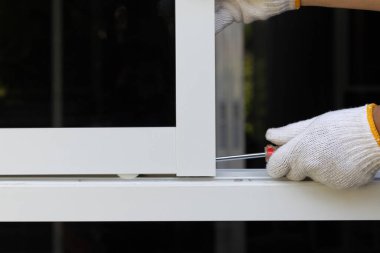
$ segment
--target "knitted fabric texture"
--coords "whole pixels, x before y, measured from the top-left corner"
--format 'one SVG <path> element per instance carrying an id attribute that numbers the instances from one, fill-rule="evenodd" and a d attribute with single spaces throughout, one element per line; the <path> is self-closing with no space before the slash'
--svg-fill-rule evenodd
<path id="1" fill-rule="evenodd" d="M 215 0 L 216 17 L 215 28 L 217 33 L 233 22 L 239 22 L 250 23 L 256 20 L 265 20 L 271 17 L 279 14 L 286 11 L 296 9 L 296 0 Z"/>
<path id="2" fill-rule="evenodd" d="M 271 157 L 267 165 L 267 170 L 269 175 L 275 178 L 286 176 L 288 179 L 298 181 L 308 178 L 334 188 L 343 189 L 350 188 L 354 188 L 365 185 L 371 181 L 376 173 L 380 168 L 380 149 L 371 131 L 367 117 L 367 106 L 329 112 L 309 120 L 296 123 L 281 128 L 269 129 L 266 135 L 267 140 L 281 146 Z"/>

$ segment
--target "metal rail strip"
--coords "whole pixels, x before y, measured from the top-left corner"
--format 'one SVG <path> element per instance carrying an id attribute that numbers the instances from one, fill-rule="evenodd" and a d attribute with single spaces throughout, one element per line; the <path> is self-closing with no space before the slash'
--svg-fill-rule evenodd
<path id="1" fill-rule="evenodd" d="M 0 197 L 2 205 L 0 209 L 0 221 L 214 221 L 285 220 L 380 220 L 380 182 L 377 178 L 373 183 L 360 189 L 345 191 L 335 190 L 311 181 L 291 182 L 285 179 L 277 180 L 272 179 L 266 175 L 265 170 L 218 170 L 217 176 L 212 178 L 139 178 L 132 180 L 125 180 L 113 178 L 5 178 L 0 180 Z"/>

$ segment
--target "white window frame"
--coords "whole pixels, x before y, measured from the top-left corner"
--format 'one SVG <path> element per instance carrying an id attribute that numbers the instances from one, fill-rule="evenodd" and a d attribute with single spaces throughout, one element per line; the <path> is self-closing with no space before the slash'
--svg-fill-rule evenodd
<path id="1" fill-rule="evenodd" d="M 4 177 L 0 179 L 0 197 L 2 204 L 0 211 L 0 221 L 250 221 L 289 220 L 380 220 L 380 172 L 371 184 L 358 189 L 344 190 L 336 190 L 312 181 L 292 182 L 285 178 L 273 179 L 266 174 L 266 170 L 218 170 L 213 178 L 143 177 L 131 180 L 125 180 L 114 177 L 28 177 Z M 112 133 L 102 131 L 96 128 L 75 130 L 78 136 L 68 136 L 82 138 L 95 145 L 98 141 L 94 137 L 117 146 L 118 155 L 133 154 L 126 163 L 139 165 L 139 160 L 145 160 L 148 170 L 140 168 L 134 172 L 154 172 L 149 167 L 159 167 L 168 172 L 174 172 L 178 175 L 211 175 L 215 173 L 215 148 L 213 64 L 214 44 L 214 11 L 213 0 L 177 0 L 177 14 L 179 7 L 184 16 L 177 16 L 177 23 L 181 22 L 181 26 L 177 26 L 177 81 L 187 85 L 177 86 L 177 128 L 144 129 L 141 136 L 141 129 L 129 129 L 128 135 L 121 134 L 122 128 L 114 128 Z M 54 162 L 55 170 L 67 169 L 70 164 L 66 160 L 74 159 L 76 155 L 71 150 L 61 149 L 63 155 L 51 158 L 40 152 L 32 151 L 46 146 L 45 142 L 81 144 L 79 140 L 67 139 L 61 129 L 1 129 L 0 134 L 1 144 L 8 143 L 1 148 L 0 174 L 9 174 L 4 164 L 19 158 L 17 172 L 21 174 L 37 174 L 36 171 L 52 174 L 47 165 L 30 168 L 29 162 L 34 159 L 36 163 L 49 158 L 49 164 Z M 118 164 L 111 162 L 107 164 L 108 172 L 124 173 L 124 170 L 117 171 Z M 123 146 L 118 144 L 125 141 L 137 141 L 130 150 L 122 150 Z M 74 167 L 69 174 L 75 174 L 94 171 L 81 171 Z M 98 148 L 96 155 L 103 156 L 103 148 Z M 100 174 L 104 174 L 103 167 L 96 170 Z M 164 150 L 160 150 L 165 142 L 169 143 Z M 174 170 L 168 170 L 165 166 L 173 166 Z M 207 62 L 199 62 L 200 57 Z M 167 154 L 174 155 L 167 159 Z M 189 66 L 194 68 L 187 72 Z M 21 149 L 23 156 L 19 156 Z"/>
<path id="2" fill-rule="evenodd" d="M 215 178 L 194 178 L 190 179 L 176 178 L 139 178 L 132 180 L 124 180 L 116 178 L 57 178 L 53 179 L 35 178 L 10 178 L 0 180 L 0 197 L 2 204 L 0 211 L 0 221 L 248 221 L 291 220 L 380 220 L 380 179 L 378 174 L 374 182 L 363 188 L 348 190 L 335 190 L 321 184 L 312 181 L 292 182 L 285 179 L 276 180 L 268 176 L 265 170 L 225 170 L 219 169 Z"/>
<path id="3" fill-rule="evenodd" d="M 214 0 L 176 0 L 176 127 L 134 128 L 70 128 L 0 129 L 0 151 L 2 155 L 0 161 L 0 175 L 41 175 L 74 174 L 175 174 L 179 176 L 215 176 L 215 67 Z M 60 75 L 59 66 L 54 69 L 56 74 Z M 60 80 L 56 80 L 58 84 L 55 89 L 59 91 Z M 56 52 L 61 60 L 60 52 Z M 60 110 L 58 105 L 54 108 Z"/>

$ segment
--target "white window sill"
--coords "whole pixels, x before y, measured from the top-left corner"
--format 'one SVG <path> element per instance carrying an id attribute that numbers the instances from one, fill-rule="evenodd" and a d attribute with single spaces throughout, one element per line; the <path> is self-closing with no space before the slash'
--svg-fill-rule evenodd
<path id="1" fill-rule="evenodd" d="M 241 220 L 245 221 L 256 220 L 380 220 L 380 180 L 376 180 L 370 185 L 360 189 L 347 191 L 333 190 L 319 184 L 310 181 L 298 182 L 290 182 L 286 180 L 274 180 L 267 176 L 264 170 L 218 170 L 217 177 L 213 178 L 140 178 L 133 180 L 123 180 L 116 178 L 38 178 L 9 178 L 0 180 L 0 221 L 224 221 Z"/>

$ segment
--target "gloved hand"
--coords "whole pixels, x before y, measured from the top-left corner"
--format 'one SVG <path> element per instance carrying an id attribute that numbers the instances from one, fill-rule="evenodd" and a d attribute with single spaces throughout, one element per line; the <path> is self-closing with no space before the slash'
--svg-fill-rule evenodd
<path id="1" fill-rule="evenodd" d="M 373 118 L 373 108 L 376 106 L 373 104 L 356 108 L 332 111 L 308 120 L 295 123 L 279 128 L 269 129 L 266 134 L 267 140 L 275 144 L 280 146 L 271 157 L 267 165 L 267 170 L 269 175 L 275 178 L 279 178 L 285 176 L 291 180 L 299 181 L 308 178 L 334 188 L 342 189 L 347 188 L 355 188 L 369 183 L 380 168 L 380 137 L 375 125 Z"/>
<path id="2" fill-rule="evenodd" d="M 247 24 L 256 20 L 264 20 L 281 13 L 290 10 L 298 9 L 300 6 L 300 0 L 215 0 L 216 21 L 215 26 L 216 34 L 222 30 L 233 22 L 243 22 Z"/>

